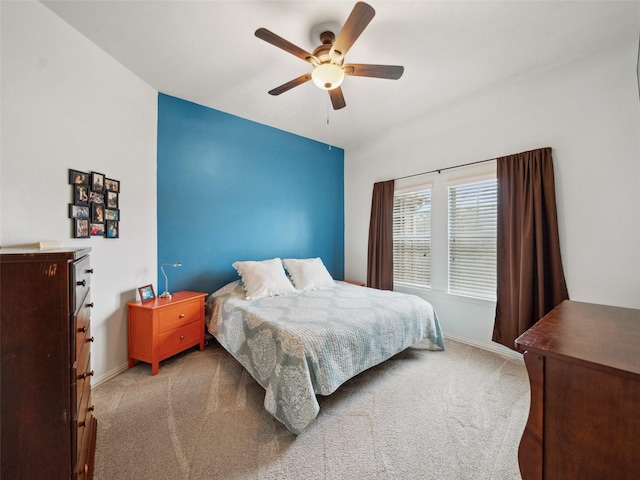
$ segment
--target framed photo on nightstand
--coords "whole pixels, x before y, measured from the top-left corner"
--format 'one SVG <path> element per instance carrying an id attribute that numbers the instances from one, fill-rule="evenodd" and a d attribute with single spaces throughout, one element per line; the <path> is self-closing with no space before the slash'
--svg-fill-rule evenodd
<path id="1" fill-rule="evenodd" d="M 143 303 L 154 299 L 155 298 L 155 294 L 153 288 L 153 287 L 151 284 L 144 286 L 138 288 L 139 294 L 140 294 L 140 298 Z"/>

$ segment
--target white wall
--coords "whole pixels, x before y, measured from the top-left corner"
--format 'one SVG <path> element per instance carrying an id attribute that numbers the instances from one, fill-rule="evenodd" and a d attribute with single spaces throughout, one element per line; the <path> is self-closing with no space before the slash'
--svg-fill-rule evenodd
<path id="1" fill-rule="evenodd" d="M 122 367 L 127 361 L 127 301 L 135 300 L 136 288 L 147 283 L 156 284 L 156 157 L 157 93 L 45 7 L 37 2 L 0 2 L 2 63 L 1 88 L 1 188 L 0 243 L 3 247 L 56 239 L 66 246 L 91 246 L 94 271 L 92 281 L 92 331 L 95 341 L 92 351 L 92 365 L 96 373 L 95 382 Z M 67 172 L 69 168 L 85 171 L 96 171 L 121 181 L 121 218 L 119 239 L 72 239 L 68 210 L 71 194 Z"/>
<path id="2" fill-rule="evenodd" d="M 385 138 L 374 138 L 363 148 L 345 153 L 345 278 L 366 280 L 367 239 L 372 187 L 374 182 L 444 167 L 497 157 L 546 146 L 553 148 L 562 256 L 571 300 L 636 308 L 640 308 L 640 105 L 636 73 L 638 47 L 636 38 L 585 58 L 517 78 L 436 112 L 425 112 L 424 117 L 413 119 L 402 128 L 389 131 Z M 433 292 L 424 295 L 437 308 L 444 332 L 493 349 L 491 335 L 495 304 L 460 302 L 445 293 Z"/>

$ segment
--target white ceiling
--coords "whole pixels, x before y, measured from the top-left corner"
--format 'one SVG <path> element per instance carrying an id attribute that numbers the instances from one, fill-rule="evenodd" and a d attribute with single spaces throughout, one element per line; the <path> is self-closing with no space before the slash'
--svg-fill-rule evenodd
<path id="1" fill-rule="evenodd" d="M 41 2 L 158 91 L 291 132 L 348 149 L 392 127 L 402 125 L 526 73 L 571 60 L 626 39 L 637 39 L 640 32 L 640 1 L 370 1 L 377 14 L 346 56 L 348 63 L 404 65 L 405 73 L 399 81 L 347 76 L 342 86 L 347 107 L 336 112 L 331 109 L 327 94 L 309 82 L 276 97 L 266 92 L 312 69 L 310 64 L 253 36 L 256 29 L 263 26 L 309 52 L 321 43 L 310 34 L 326 22 L 341 27 L 356 2 L 352 1 L 152 1 L 55 1 Z"/>

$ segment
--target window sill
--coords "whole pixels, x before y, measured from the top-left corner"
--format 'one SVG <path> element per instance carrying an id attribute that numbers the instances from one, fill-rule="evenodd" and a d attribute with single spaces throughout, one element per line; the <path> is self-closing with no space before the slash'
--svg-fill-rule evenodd
<path id="1" fill-rule="evenodd" d="M 406 286 L 396 286 L 393 291 L 411 294 L 419 296 L 425 296 L 461 302 L 476 305 L 495 308 L 496 304 L 496 300 L 482 299 L 484 298 L 473 297 L 457 294 L 453 294 L 446 292 L 433 290 L 428 288 L 422 288 Z"/>

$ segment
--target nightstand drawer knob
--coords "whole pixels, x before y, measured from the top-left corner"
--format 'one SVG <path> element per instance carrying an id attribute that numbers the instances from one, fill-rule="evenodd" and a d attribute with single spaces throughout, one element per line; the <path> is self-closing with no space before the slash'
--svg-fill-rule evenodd
<path id="1" fill-rule="evenodd" d="M 185 314 L 183 313 L 181 314 L 180 314 L 179 318 L 184 318 L 185 316 Z"/>
<path id="2" fill-rule="evenodd" d="M 181 335 L 180 339 L 183 340 L 184 340 L 185 336 L 183 335 Z"/>

